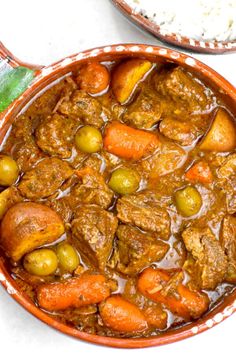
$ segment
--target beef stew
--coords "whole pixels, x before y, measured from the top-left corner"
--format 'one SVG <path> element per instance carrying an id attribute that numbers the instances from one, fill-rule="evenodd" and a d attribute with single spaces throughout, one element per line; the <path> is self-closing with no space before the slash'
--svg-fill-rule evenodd
<path id="1" fill-rule="evenodd" d="M 148 337 L 197 319 L 217 304 L 235 286 L 236 242 L 235 216 L 236 184 L 235 158 L 236 140 L 236 120 L 219 97 L 189 72 L 179 66 L 154 64 L 146 60 L 132 59 L 114 63 L 88 63 L 50 88 L 32 103 L 27 110 L 16 118 L 2 147 L 0 161 L 0 180 L 2 188 L 0 195 L 1 235 L 0 244 L 6 255 L 11 274 L 26 293 L 40 308 L 63 322 L 90 333 L 119 337 Z"/>

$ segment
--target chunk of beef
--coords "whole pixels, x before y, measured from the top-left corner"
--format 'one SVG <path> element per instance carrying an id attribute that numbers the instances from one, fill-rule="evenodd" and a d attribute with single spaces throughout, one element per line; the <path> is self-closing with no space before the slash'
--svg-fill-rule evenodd
<path id="1" fill-rule="evenodd" d="M 181 147 L 174 143 L 170 142 L 162 142 L 160 148 L 149 157 L 145 159 L 140 162 L 142 168 L 148 173 L 150 178 L 154 178 L 165 175 L 174 171 L 182 166 L 186 160 L 187 155 L 185 151 Z"/>
<path id="2" fill-rule="evenodd" d="M 194 276 L 198 284 L 201 288 L 206 289 L 213 290 L 218 284 L 222 282 L 225 276 L 227 268 L 227 259 L 221 247 L 219 242 L 209 228 L 203 228 L 201 229 L 193 227 L 188 227 L 182 234 L 185 245 L 187 249 L 192 255 L 195 262 L 194 265 Z"/>
<path id="3" fill-rule="evenodd" d="M 103 172 L 107 166 L 108 165 L 110 165 L 108 160 L 106 156 L 104 151 L 102 151 L 99 153 L 87 154 L 82 152 L 78 150 L 74 150 L 73 153 L 74 157 L 70 160 L 70 164 L 76 169 L 80 169 L 85 167 L 89 167 L 98 172 Z"/>
<path id="4" fill-rule="evenodd" d="M 136 194 L 127 196 L 124 196 L 118 200 L 117 205 L 117 215 L 118 219 L 125 223 L 137 226 L 146 231 L 155 232 L 157 236 L 165 240 L 169 239 L 170 233 L 170 219 L 168 213 L 154 201 L 147 200 L 146 195 L 141 193 Z"/>
<path id="5" fill-rule="evenodd" d="M 21 172 L 26 172 L 33 168 L 43 157 L 45 157 L 44 153 L 40 150 L 33 139 L 30 139 L 26 142 L 20 142 L 15 144 L 12 151 L 12 156 L 17 163 L 18 166 Z"/>
<path id="6" fill-rule="evenodd" d="M 109 91 L 102 95 L 96 97 L 96 98 L 103 108 L 103 112 L 105 115 L 107 120 L 111 121 L 114 120 L 118 120 L 122 119 L 122 117 L 125 111 L 126 111 L 126 107 L 125 106 L 118 103 L 113 94 L 113 91 L 110 89 Z"/>
<path id="7" fill-rule="evenodd" d="M 104 158 L 99 154 L 94 154 L 85 159 L 82 165 L 82 167 L 88 167 L 92 169 L 97 172 L 100 172 L 105 166 L 106 163 Z"/>
<path id="8" fill-rule="evenodd" d="M 229 214 L 235 214 L 236 212 L 236 175 L 234 179 L 232 182 L 233 182 L 230 187 L 229 185 L 228 192 L 226 190 L 226 198 L 227 210 Z"/>
<path id="9" fill-rule="evenodd" d="M 225 193 L 226 198 L 227 210 L 229 214 L 233 214 L 236 213 L 236 153 L 233 153 L 224 158 L 224 159 L 221 165 L 218 169 L 217 172 L 217 176 L 218 176 L 220 180 L 219 181 L 220 186 L 223 190 Z"/>
<path id="10" fill-rule="evenodd" d="M 72 218 L 73 214 L 73 212 L 68 201 L 68 197 L 66 196 L 58 199 L 54 199 L 49 201 L 48 200 L 46 204 L 58 214 L 64 222 L 65 224 L 70 222 Z"/>
<path id="11" fill-rule="evenodd" d="M 59 112 L 71 118 L 71 119 L 75 119 L 84 123 L 85 124 L 89 124 L 99 128 L 103 125 L 104 122 L 102 116 L 102 107 L 100 103 L 94 98 L 90 96 L 86 93 L 77 89 L 72 95 L 69 100 L 64 100 L 58 108 Z"/>
<path id="12" fill-rule="evenodd" d="M 68 197 L 70 205 L 72 209 L 81 204 L 95 204 L 100 206 L 105 209 L 109 207 L 112 201 L 114 194 L 112 190 L 110 190 L 104 180 L 103 176 L 89 167 L 87 167 L 77 172 L 78 176 L 82 179 L 82 183 L 78 183 L 73 187 L 69 196 Z"/>
<path id="13" fill-rule="evenodd" d="M 50 88 L 35 100 L 26 111 L 27 115 L 30 116 L 39 118 L 46 117 L 52 114 L 52 113 L 57 110 L 55 109 L 58 103 L 62 98 L 67 97 L 78 87 L 71 77 L 66 77 L 66 78 L 62 80 L 58 83 Z"/>
<path id="14" fill-rule="evenodd" d="M 73 241 L 78 250 L 85 259 L 95 266 L 100 268 L 101 270 L 105 268 L 107 261 L 110 256 L 112 248 L 114 236 L 118 225 L 118 221 L 114 214 L 110 212 L 103 210 L 100 206 L 91 205 L 89 206 L 82 206 L 77 209 L 75 217 L 72 223 L 72 233 Z"/>
<path id="15" fill-rule="evenodd" d="M 170 247 L 162 241 L 157 240 L 156 237 L 149 233 L 144 233 L 135 228 L 131 226 L 125 225 L 120 225 L 117 230 L 116 234 L 118 238 L 117 245 L 117 262 L 116 269 L 122 273 L 131 275 L 136 274 L 144 268 L 154 262 L 160 261 L 164 257 Z"/>
<path id="16" fill-rule="evenodd" d="M 41 123 L 36 130 L 36 142 L 39 147 L 46 153 L 53 156 L 57 156 L 61 158 L 68 158 L 71 156 L 72 144 L 74 139 L 75 129 L 76 127 L 74 122 L 70 119 L 58 114 L 55 114 L 51 116 L 47 116 Z"/>
<path id="17" fill-rule="evenodd" d="M 20 202 L 24 200 L 23 199 L 18 190 L 17 187 L 13 186 L 11 186 L 4 190 L 0 193 L 0 219 L 2 219 L 2 218 L 9 208 L 10 208 L 15 204 Z"/>
<path id="18" fill-rule="evenodd" d="M 220 236 L 220 242 L 223 249 L 227 257 L 228 263 L 227 272 L 225 278 L 226 281 L 236 283 L 236 217 L 232 216 L 226 216 L 223 221 Z"/>
<path id="19" fill-rule="evenodd" d="M 44 154 L 40 150 L 35 142 L 33 135 L 32 135 L 39 122 L 39 120 L 35 117 L 31 117 L 27 115 L 23 114 L 16 119 L 12 126 L 11 133 L 4 147 L 3 152 L 12 155 L 19 167 L 20 171 L 25 172 L 33 167 L 39 160 L 43 158 Z"/>
<path id="20" fill-rule="evenodd" d="M 219 168 L 217 172 L 217 174 L 219 178 L 223 178 L 227 179 L 231 177 L 232 175 L 236 174 L 236 153 L 235 153 L 228 155 L 225 159 L 222 164 Z"/>
<path id="21" fill-rule="evenodd" d="M 129 125 L 142 129 L 147 129 L 151 128 L 154 124 L 160 120 L 162 112 L 161 100 L 149 90 L 143 90 L 135 101 L 129 105 L 127 110 L 123 117 L 123 121 Z"/>
<path id="22" fill-rule="evenodd" d="M 119 157 L 104 150 L 101 153 L 101 155 L 103 159 L 103 160 L 106 164 L 106 168 L 107 166 L 110 170 L 116 167 L 120 164 L 122 160 Z"/>
<path id="23" fill-rule="evenodd" d="M 40 124 L 44 125 L 44 119 L 51 114 L 61 95 L 65 95 L 66 92 L 72 92 L 74 86 L 74 82 L 70 83 L 73 80 L 65 79 L 45 92 L 44 94 L 37 98 L 24 114 L 17 117 L 12 126 L 11 133 L 4 147 L 4 151 L 12 155 L 16 161 L 21 171 L 25 172 L 31 169 L 40 160 L 46 155 L 39 149 L 34 138 L 34 133 L 38 126 Z"/>
<path id="24" fill-rule="evenodd" d="M 18 187 L 20 192 L 23 196 L 32 200 L 36 200 L 41 198 L 45 198 L 51 195 L 57 191 L 66 179 L 67 180 L 73 174 L 73 170 L 70 167 L 68 163 L 57 158 L 45 158 L 38 163 L 33 169 L 25 173 L 20 182 Z"/>
<path id="25" fill-rule="evenodd" d="M 173 116 L 165 117 L 160 124 L 159 128 L 161 133 L 168 138 L 175 141 L 183 146 L 187 146 L 192 144 L 200 137 L 204 134 L 207 129 L 209 122 L 209 118 L 205 115 L 193 115 L 187 116 L 179 115 Z"/>
<path id="26" fill-rule="evenodd" d="M 18 116 L 14 122 L 12 126 L 11 135 L 12 138 L 17 140 L 18 139 L 25 142 L 32 139 L 32 137 L 31 136 L 35 129 L 39 123 L 39 119 L 38 119 L 33 116 L 32 117 L 25 114 L 21 114 L 23 115 Z"/>
<path id="27" fill-rule="evenodd" d="M 177 67 L 167 72 L 164 71 L 155 77 L 155 84 L 157 92 L 168 98 L 171 98 L 176 104 L 176 109 L 178 108 L 188 110 L 188 112 L 202 112 L 208 110 L 210 107 L 211 102 L 210 99 L 210 93 L 203 84 L 198 81 L 189 73 L 185 69 L 181 67 Z"/>

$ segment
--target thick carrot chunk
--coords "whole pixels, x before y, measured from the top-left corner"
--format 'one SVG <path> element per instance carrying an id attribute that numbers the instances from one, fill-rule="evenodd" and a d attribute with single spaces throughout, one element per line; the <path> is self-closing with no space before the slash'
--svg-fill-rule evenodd
<path id="1" fill-rule="evenodd" d="M 100 275 L 83 274 L 77 278 L 71 278 L 62 283 L 55 283 L 45 284 L 40 286 L 37 291 L 37 298 L 39 306 L 49 311 L 63 310 L 72 307 L 76 308 L 92 304 L 98 303 L 107 298 L 110 294 L 110 289 L 108 285 L 104 276 Z"/>
<path id="2" fill-rule="evenodd" d="M 139 308 L 135 305 L 125 300 L 119 295 L 113 295 L 105 300 L 100 306 L 100 314 L 105 325 L 115 331 L 124 333 L 137 332 L 141 332 L 147 329 L 148 325 L 146 320 L 143 314 Z"/>
<path id="3" fill-rule="evenodd" d="M 179 316 L 187 320 L 200 317 L 208 308 L 209 304 L 208 296 L 204 293 L 199 291 L 192 291 L 187 287 L 181 283 L 171 284 L 172 277 L 167 271 L 158 269 L 148 268 L 143 271 L 138 280 L 138 289 L 143 295 L 152 300 L 164 304 L 168 308 L 174 313 Z"/>
<path id="4" fill-rule="evenodd" d="M 153 133 L 133 128 L 121 123 L 114 121 L 106 127 L 104 141 L 104 148 L 109 152 L 122 158 L 136 160 L 148 155 L 156 149 L 160 144 L 158 137 Z"/>

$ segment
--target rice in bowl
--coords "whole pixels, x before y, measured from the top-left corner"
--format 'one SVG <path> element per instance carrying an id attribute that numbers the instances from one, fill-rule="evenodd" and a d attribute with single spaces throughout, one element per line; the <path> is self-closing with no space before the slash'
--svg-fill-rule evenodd
<path id="1" fill-rule="evenodd" d="M 236 0 L 182 0 L 177 1 L 173 0 L 165 0 L 164 2 L 161 0 L 126 0 L 126 3 L 132 8 L 134 12 L 139 13 L 153 22 L 160 26 L 162 33 L 169 34 L 175 33 L 185 37 L 203 41 L 231 41 L 236 39 Z"/>

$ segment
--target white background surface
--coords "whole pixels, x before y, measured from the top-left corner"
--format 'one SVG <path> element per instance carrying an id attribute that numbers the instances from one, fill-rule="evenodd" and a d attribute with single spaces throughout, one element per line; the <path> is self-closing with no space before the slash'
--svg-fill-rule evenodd
<path id="1" fill-rule="evenodd" d="M 160 44 L 157 40 L 149 35 L 139 31 L 118 13 L 113 7 L 108 0 L 77 0 L 57 1 L 43 0 L 39 1 L 15 0 L 7 1 L 1 2 L 0 40 L 17 56 L 22 60 L 38 64 L 48 64 L 63 57 L 85 49 L 108 44 L 133 42 L 142 43 Z M 130 350 L 114 349 L 91 345 L 68 337 L 46 326 L 29 314 L 10 298 L 8 294 L 0 286 L 0 353 L 32 353 L 36 354 L 40 353 L 60 354 L 68 353 L 72 354 L 77 353 L 126 353 Z M 133 350 L 132 353 L 139 353 L 178 354 L 190 353 L 195 354 L 204 353 L 235 353 L 235 335 L 236 315 L 204 333 L 181 342 L 162 347 L 137 350 Z M 192 55 L 214 68 L 236 86 L 236 54 L 216 56 L 210 55 Z"/>

